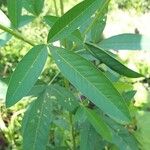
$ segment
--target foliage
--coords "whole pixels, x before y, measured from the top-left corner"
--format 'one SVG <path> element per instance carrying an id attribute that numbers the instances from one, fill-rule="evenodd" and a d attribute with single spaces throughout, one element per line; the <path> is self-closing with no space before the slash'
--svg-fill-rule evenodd
<path id="1" fill-rule="evenodd" d="M 136 11 L 142 13 L 140 12 L 144 13 L 148 12 L 150 9 L 150 1 L 146 0 L 129 0 L 131 1 L 125 0 L 118 0 L 116 1 L 119 8 L 124 9 L 135 9 Z"/>
<path id="2" fill-rule="evenodd" d="M 128 68 L 120 62 L 115 54 L 110 50 L 120 50 L 124 49 L 131 50 L 146 50 L 150 48 L 150 38 L 142 35 L 132 34 L 123 34 L 111 37 L 107 39 L 102 38 L 103 31 L 106 24 L 109 0 L 86 0 L 79 3 L 64 14 L 64 2 L 60 0 L 60 9 L 61 16 L 58 15 L 58 5 L 54 1 L 56 16 L 43 12 L 44 6 L 44 0 L 23 1 L 19 0 L 7 0 L 8 16 L 10 24 L 0 23 L 0 28 L 2 31 L 0 37 L 1 46 L 4 46 L 13 36 L 25 43 L 30 45 L 30 49 L 20 61 L 13 72 L 9 81 L 5 103 L 7 108 L 13 106 L 23 98 L 30 97 L 25 103 L 28 107 L 23 118 L 21 127 L 22 137 L 18 137 L 21 142 L 20 146 L 25 150 L 67 149 L 78 150 L 76 149 L 86 150 L 105 149 L 138 150 L 140 146 L 135 136 L 136 120 L 134 113 L 133 99 L 135 92 L 131 84 L 125 82 L 129 77 L 132 78 L 144 77 L 144 76 Z M 45 33 L 43 39 L 32 39 L 32 34 L 27 38 L 24 32 L 26 23 L 35 22 L 42 22 L 42 27 L 46 27 L 50 30 Z M 39 77 L 43 69 L 47 69 L 51 61 L 55 62 L 55 72 L 50 72 L 54 78 L 48 77 L 51 81 L 41 82 Z M 11 123 L 6 127 L 2 119 L 1 130 L 6 133 L 8 141 L 13 141 L 12 137 L 14 133 L 11 133 Z M 3 38 L 3 34 L 10 34 L 10 38 Z M 7 18 L 4 13 L 0 13 L 3 17 Z M 15 149 L 13 142 L 11 149 Z M 121 78 L 122 76 L 126 79 Z"/>

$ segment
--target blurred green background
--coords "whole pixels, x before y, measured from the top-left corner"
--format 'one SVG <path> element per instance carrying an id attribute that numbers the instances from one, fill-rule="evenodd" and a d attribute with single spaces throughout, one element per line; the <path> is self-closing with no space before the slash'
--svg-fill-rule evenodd
<path id="1" fill-rule="evenodd" d="M 27 44 L 15 38 L 13 38 L 2 47 L 0 47 L 0 150 L 20 150 L 22 145 L 21 128 L 20 130 L 22 117 L 26 109 L 27 105 L 29 101 L 25 99 L 18 103 L 14 106 L 6 110 L 4 102 L 7 86 L 10 76 L 17 64 L 21 59 L 27 52 L 31 47 Z M 150 58 L 150 52 L 146 51 L 142 52 L 136 51 L 132 52 L 128 51 L 122 51 L 117 53 L 118 55 L 128 67 L 137 71 L 138 71 L 147 77 L 145 80 L 135 79 L 127 80 L 127 82 L 132 83 L 133 88 L 137 91 L 135 97 L 135 101 L 136 111 L 137 121 L 138 128 L 136 134 L 137 138 L 141 144 L 142 150 L 149 150 L 150 144 L 150 130 L 149 126 L 150 122 Z M 129 32 L 132 33 L 138 33 L 146 35 L 150 35 L 150 1 L 146 0 L 112 0 L 110 6 L 106 28 L 104 32 L 104 37 L 109 37 L 116 34 Z M 43 12 L 39 17 L 35 19 L 30 23 L 19 29 L 23 35 L 28 37 L 37 43 L 45 43 L 49 28 L 45 23 L 43 19 L 43 15 L 55 15 L 54 5 L 52 0 L 45 0 L 45 6 Z M 54 64 L 53 60 L 49 57 L 43 73 L 38 82 L 44 82 L 46 83 L 51 80 L 57 71 L 56 65 Z M 65 12 L 82 0 L 65 0 Z M 1 9 L 7 16 L 6 0 L 0 0 L 0 5 Z M 62 76 L 60 74 L 55 82 L 63 82 L 61 80 Z M 26 10 L 24 10 L 23 13 L 28 14 Z M 126 82 L 126 78 L 121 80 Z M 0 29 L 0 38 L 2 32 Z M 60 15 L 60 10 L 58 11 L 59 15 Z"/>

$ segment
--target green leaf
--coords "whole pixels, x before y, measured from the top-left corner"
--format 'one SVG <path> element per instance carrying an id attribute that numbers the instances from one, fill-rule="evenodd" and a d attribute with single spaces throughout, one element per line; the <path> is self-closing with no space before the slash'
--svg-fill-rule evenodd
<path id="1" fill-rule="evenodd" d="M 107 143 L 103 140 L 102 139 L 99 135 L 89 123 L 90 122 L 86 121 L 82 124 L 80 131 L 80 150 L 104 150 L 104 148 L 106 144 Z"/>
<path id="2" fill-rule="evenodd" d="M 143 35 L 135 34 L 119 34 L 121 35 L 117 35 L 109 38 L 102 41 L 98 44 L 99 47 L 105 49 L 122 50 L 149 50 L 150 48 L 150 37 L 148 37 Z"/>
<path id="3" fill-rule="evenodd" d="M 93 43 L 97 43 L 101 41 L 103 37 L 102 32 L 103 34 L 104 27 L 105 29 L 107 19 L 107 15 L 106 15 L 108 10 L 108 6 L 107 6 L 104 11 L 102 12 L 100 12 L 100 16 L 98 15 L 99 11 L 97 13 L 98 16 L 95 17 L 99 17 L 94 19 L 98 19 L 97 20 L 93 26 L 91 30 L 91 39 Z M 110 3 L 106 4 L 108 5 L 108 4 Z"/>
<path id="4" fill-rule="evenodd" d="M 48 53 L 47 51 L 47 47 L 44 45 L 39 45 L 34 47 L 33 47 L 19 63 L 14 72 L 10 80 L 7 92 L 6 99 L 6 106 L 9 107 L 13 105 L 19 101 L 22 98 L 27 95 L 30 90 L 33 86 L 37 80 L 42 71 L 43 68 L 47 58 Z"/>
<path id="5" fill-rule="evenodd" d="M 122 95 L 127 102 L 130 103 L 131 101 L 134 97 L 137 91 L 133 90 L 130 91 L 124 92 L 123 91 Z"/>
<path id="6" fill-rule="evenodd" d="M 81 2 L 71 9 L 66 13 L 59 19 L 56 22 L 52 27 L 49 32 L 47 41 L 49 42 L 53 42 L 57 40 L 59 40 L 66 37 L 80 26 L 89 18 L 90 18 L 93 13 L 99 8 L 103 9 L 107 3 L 108 0 L 86 0 L 82 2 Z"/>
<path id="7" fill-rule="evenodd" d="M 41 13 L 44 6 L 44 0 L 23 0 L 23 4 L 26 10 L 35 15 L 36 16 L 37 16 Z"/>
<path id="8" fill-rule="evenodd" d="M 54 23 L 60 18 L 56 16 L 51 16 L 50 15 L 42 17 L 44 18 L 44 20 L 50 27 L 54 25 Z"/>
<path id="9" fill-rule="evenodd" d="M 149 111 L 145 111 L 141 110 L 136 112 L 137 126 L 138 127 L 136 133 L 135 131 L 135 135 L 140 144 L 140 149 L 143 150 L 149 150 L 150 142 L 150 133 L 149 135 L 150 131 L 150 127 L 149 129 L 150 121 L 150 113 Z"/>
<path id="10" fill-rule="evenodd" d="M 36 97 L 40 95 L 46 88 L 46 85 L 34 85 L 36 86 L 32 87 L 30 91 L 27 95 L 28 96 L 32 96 Z"/>
<path id="11" fill-rule="evenodd" d="M 91 63 L 77 54 L 76 54 L 71 51 L 67 51 L 61 48 L 51 47 L 51 51 L 52 55 L 56 62 L 56 63 L 64 76 L 79 90 L 97 106 L 110 116 L 121 123 L 126 123 L 130 121 L 130 117 L 128 108 L 124 100 L 119 93 L 114 87 L 113 85 L 106 76 Z"/>
<path id="12" fill-rule="evenodd" d="M 46 90 L 31 104 L 31 105 L 25 114 L 23 121 L 23 149 L 26 150 L 45 150 L 48 141 L 49 135 L 49 129 L 52 118 L 51 117 L 52 105 L 49 94 L 48 94 Z"/>
<path id="13" fill-rule="evenodd" d="M 30 15 L 31 16 L 27 15 L 23 15 L 22 17 L 21 15 L 20 24 L 19 22 L 19 27 L 21 27 L 28 24 L 28 23 L 32 22 L 35 18 L 34 16 Z"/>
<path id="14" fill-rule="evenodd" d="M 87 48 L 91 53 L 92 54 L 98 59 L 101 61 L 113 70 L 120 74 L 121 75 L 123 75 L 129 77 L 135 78 L 142 77 L 142 75 L 128 68 L 122 64 L 115 58 L 113 56 L 109 55 L 109 53 L 103 50 L 99 47 L 98 46 L 91 43 L 86 43 Z"/>
<path id="15" fill-rule="evenodd" d="M 112 141 L 112 136 L 109 128 L 100 115 L 97 114 L 95 110 L 92 110 L 84 107 L 85 114 L 87 117 L 87 119 L 95 129 L 97 132 L 98 133 L 106 140 L 110 142 Z"/>
<path id="16" fill-rule="evenodd" d="M 8 15 L 13 27 L 16 28 L 18 27 L 20 22 L 22 10 L 22 0 L 7 0 Z"/>
<path id="17" fill-rule="evenodd" d="M 59 103 L 63 108 L 67 109 L 67 110 L 72 112 L 77 109 L 78 105 L 79 107 L 78 101 L 74 95 L 68 90 L 65 88 L 58 85 L 52 85 L 48 88 L 50 88 L 50 94 L 57 99 Z"/>
<path id="18" fill-rule="evenodd" d="M 122 126 L 119 124 L 118 124 L 109 118 L 107 117 L 105 117 L 105 120 L 110 127 L 112 134 L 112 143 L 114 143 L 119 149 L 124 150 L 139 150 L 138 145 L 138 143 L 136 139 L 132 134 L 132 133 L 129 132 L 128 129 L 123 126 Z"/>

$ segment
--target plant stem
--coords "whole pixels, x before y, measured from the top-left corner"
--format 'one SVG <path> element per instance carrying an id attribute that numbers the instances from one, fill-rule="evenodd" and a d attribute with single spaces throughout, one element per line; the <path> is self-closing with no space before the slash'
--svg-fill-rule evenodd
<path id="1" fill-rule="evenodd" d="M 55 12 L 56 16 L 59 16 L 57 6 L 56 0 L 54 0 L 54 4 Z"/>
<path id="2" fill-rule="evenodd" d="M 14 36 L 15 37 L 33 46 L 35 46 L 35 44 L 31 41 L 22 35 L 17 31 L 13 31 L 12 29 L 6 27 L 1 24 L 0 25 L 0 29 L 2 29 L 2 30 L 7 32 Z"/>
<path id="3" fill-rule="evenodd" d="M 75 132 L 75 131 L 73 123 L 73 118 L 71 113 L 69 113 L 70 122 L 71 126 L 71 132 L 72 138 L 73 150 L 76 150 L 76 142 L 75 137 L 76 139 L 75 135 L 76 137 Z"/>
<path id="4" fill-rule="evenodd" d="M 60 5 L 61 13 L 61 17 L 64 13 L 64 9 L 63 0 L 60 0 Z"/>
<path id="5" fill-rule="evenodd" d="M 56 78 L 59 74 L 61 72 L 56 73 L 55 75 L 51 80 L 48 85 L 51 85 L 52 83 Z"/>

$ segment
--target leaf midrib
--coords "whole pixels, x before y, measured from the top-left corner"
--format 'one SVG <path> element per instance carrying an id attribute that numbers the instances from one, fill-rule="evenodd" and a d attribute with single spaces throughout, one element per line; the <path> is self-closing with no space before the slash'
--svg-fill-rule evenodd
<path id="1" fill-rule="evenodd" d="M 101 125 L 102 123 L 99 124 L 94 116 L 87 110 L 85 110 L 88 114 L 88 116 L 89 114 L 91 118 L 92 117 L 98 127 L 98 129 L 99 127 L 102 133 L 101 134 L 105 134 L 106 133 L 104 129 L 103 128 L 102 126 L 101 128 Z M 105 126 L 105 129 L 107 129 L 108 132 L 109 130 L 107 126 L 106 126 L 107 125 L 103 123 L 103 126 Z M 107 137 L 104 135 L 106 139 L 107 138 L 109 137 Z M 101 122 L 101 119 L 98 120 Z"/>
<path id="2" fill-rule="evenodd" d="M 18 82 L 19 86 L 17 86 L 16 91 L 15 89 L 15 93 L 14 91 L 11 99 L 13 99 L 14 96 L 17 92 L 20 87 L 21 86 L 23 86 L 21 84 L 25 78 L 26 78 L 32 67 L 36 62 L 41 52 L 42 54 L 44 48 L 44 46 L 41 50 L 41 51 L 40 50 L 35 60 L 33 61 L 32 66 L 31 64 L 28 70 L 25 74 L 25 75 L 22 79 L 22 80 Z"/>
<path id="3" fill-rule="evenodd" d="M 137 75 L 135 76 L 141 77 L 141 75 L 133 70 L 132 70 L 121 63 L 118 61 L 120 60 L 118 60 L 106 52 L 101 48 L 99 48 L 99 47 L 92 44 L 90 44 L 86 43 L 91 46 L 92 46 L 96 49 L 98 49 L 95 51 L 100 51 L 105 55 L 108 57 L 110 57 L 108 58 L 113 60 L 111 61 L 115 61 L 115 63 L 121 67 L 123 68 L 120 70 L 125 70 L 131 73 L 132 74 Z M 95 58 L 97 56 L 98 57 L 102 57 L 98 55 L 100 54 L 99 53 L 95 53 L 94 51 L 89 48 L 89 50 L 94 56 L 95 54 Z M 109 65 L 110 68 L 113 68 L 113 70 L 116 70 L 114 67 Z M 126 74 L 126 73 L 127 72 L 123 73 Z M 107 65 L 107 62 L 106 63 Z"/>
<path id="4" fill-rule="evenodd" d="M 31 150 L 37 150 L 35 149 L 36 147 L 36 143 L 38 135 L 39 128 L 41 123 L 42 118 L 42 114 L 44 114 L 44 106 L 45 102 L 44 101 L 46 98 L 46 90 L 44 94 L 43 92 L 44 96 L 44 99 L 42 96 L 43 100 L 43 102 L 41 106 L 41 109 L 40 114 L 38 118 L 37 126 L 35 132 L 36 130 L 35 134 L 34 138 L 35 136 L 33 143 L 33 149 Z M 38 100 L 38 99 L 37 98 L 37 100 Z"/>
<path id="5" fill-rule="evenodd" d="M 94 84 L 93 84 L 88 80 L 81 74 L 80 73 L 79 71 L 74 69 L 75 68 L 64 59 L 66 58 L 64 58 L 56 51 L 60 58 L 62 58 L 63 61 L 67 64 L 76 72 L 84 79 L 95 89 L 99 94 L 100 92 L 100 96 L 101 95 L 107 100 L 108 99 L 112 106 L 112 103 L 117 109 L 118 110 L 119 110 L 119 112 L 120 112 L 126 117 L 124 118 L 127 118 L 126 115 L 123 114 L 125 113 L 121 111 L 120 110 L 120 109 L 117 108 L 115 104 L 114 104 L 102 93 L 96 88 Z M 123 98 L 122 101 L 123 103 Z M 114 117 L 116 118 L 115 115 Z M 96 68 L 95 67 L 95 69 L 96 69 Z M 106 77 L 106 79 L 107 79 L 107 78 Z M 120 95 L 120 97 L 121 97 L 121 96 Z M 111 115 L 111 114 L 110 113 L 110 115 Z"/>
<path id="6" fill-rule="evenodd" d="M 56 39 L 54 38 L 58 36 L 57 35 L 61 33 L 65 28 L 68 28 L 66 27 L 71 25 L 70 24 L 71 24 L 78 18 L 87 10 L 94 5 L 94 1 L 92 4 L 85 9 L 83 9 L 85 10 L 81 12 L 83 13 L 81 13 L 74 18 L 70 23 L 69 21 L 69 24 L 65 25 L 62 29 L 55 33 L 55 35 L 50 38 L 49 41 L 51 41 L 51 39 Z M 52 25 L 55 26 L 55 25 L 56 24 Z M 57 20 L 56 23 L 58 22 Z M 52 32 L 52 27 L 51 30 Z M 79 24 L 78 26 L 80 26 Z M 65 14 L 64 13 L 64 15 L 65 15 Z M 50 32 L 49 31 L 49 33 L 50 33 Z"/>

